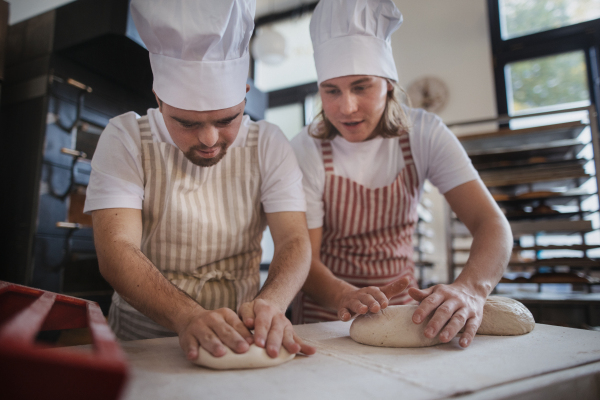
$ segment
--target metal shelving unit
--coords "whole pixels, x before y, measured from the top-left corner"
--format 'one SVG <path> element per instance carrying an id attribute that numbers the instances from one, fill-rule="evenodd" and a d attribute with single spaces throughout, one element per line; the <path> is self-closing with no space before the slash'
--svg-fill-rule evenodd
<path id="1" fill-rule="evenodd" d="M 494 122 L 501 126 L 519 118 L 577 111 L 587 111 L 587 120 L 520 129 L 501 128 L 492 132 L 472 134 L 458 137 L 480 175 L 509 221 L 516 242 L 507 272 L 514 277 L 505 276 L 501 283 L 536 283 L 540 292 L 541 285 L 547 283 L 567 283 L 591 292 L 591 286 L 600 284 L 598 277 L 589 276 L 600 270 L 600 259 L 590 256 L 600 245 L 600 241 L 589 239 L 589 234 L 599 229 L 590 221 L 599 214 L 598 208 L 584 209 L 581 205 L 592 197 L 598 197 L 598 176 L 595 172 L 600 170 L 599 136 L 595 106 L 516 117 L 502 117 L 494 120 L 476 121 L 450 125 L 450 129 L 468 125 Z M 448 278 L 451 283 L 463 267 L 469 252 L 469 233 L 466 227 L 449 211 L 448 236 Z"/>

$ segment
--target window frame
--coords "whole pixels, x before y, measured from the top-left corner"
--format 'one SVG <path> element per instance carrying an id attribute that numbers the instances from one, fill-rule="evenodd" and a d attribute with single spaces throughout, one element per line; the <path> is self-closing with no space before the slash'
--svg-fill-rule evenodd
<path id="1" fill-rule="evenodd" d="M 268 97 L 268 101 L 266 109 L 278 107 L 297 103 L 301 103 L 303 112 L 304 121 L 306 121 L 306 108 L 305 101 L 306 97 L 318 93 L 318 86 L 316 81 L 308 83 L 267 92 Z M 278 13 L 266 15 L 255 20 L 255 32 L 260 26 L 299 17 L 307 13 L 313 12 L 319 1 L 315 2 L 304 4 L 299 7 L 286 11 Z M 255 64 L 255 60 L 251 58 L 251 72 L 252 78 L 254 81 Z"/>
<path id="2" fill-rule="evenodd" d="M 600 97 L 600 19 L 597 19 L 505 40 L 502 39 L 501 32 L 500 9 L 499 0 L 488 0 L 488 12 L 492 50 L 494 75 L 498 115 L 509 115 L 505 70 L 506 65 L 514 62 L 521 61 L 573 51 L 584 51 L 587 72 L 588 86 L 591 103 L 595 106 L 597 117 L 600 112 L 598 101 Z"/>

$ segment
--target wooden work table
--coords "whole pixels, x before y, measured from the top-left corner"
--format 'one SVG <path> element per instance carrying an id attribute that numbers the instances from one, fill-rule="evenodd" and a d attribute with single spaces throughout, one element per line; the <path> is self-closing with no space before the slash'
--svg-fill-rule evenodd
<path id="1" fill-rule="evenodd" d="M 513 398 L 542 399 L 600 399 L 600 332 L 596 332 L 538 324 L 531 334 L 513 337 L 478 336 L 468 349 L 461 349 L 456 338 L 450 343 L 427 348 L 407 349 L 377 348 L 354 343 L 348 333 L 350 323 L 330 322 L 297 326 L 296 331 L 303 338 L 318 349 L 318 353 L 310 357 L 298 356 L 293 360 L 280 366 L 264 369 L 229 371 L 214 371 L 193 365 L 186 360 L 176 338 L 169 338 L 121 342 L 131 367 L 131 376 L 122 400 L 159 399 L 329 399 L 438 399 L 450 397 L 464 399 L 508 399 Z"/>

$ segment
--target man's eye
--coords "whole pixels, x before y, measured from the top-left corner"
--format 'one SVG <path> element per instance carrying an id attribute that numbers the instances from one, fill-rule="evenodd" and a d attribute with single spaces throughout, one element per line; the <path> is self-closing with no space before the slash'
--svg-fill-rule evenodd
<path id="1" fill-rule="evenodd" d="M 181 126 L 186 129 L 190 129 L 194 127 L 196 125 L 192 124 L 187 124 L 181 123 Z"/>
<path id="2" fill-rule="evenodd" d="M 363 86 L 358 86 L 354 88 L 356 91 L 361 91 L 365 89 L 365 87 Z"/>
<path id="3" fill-rule="evenodd" d="M 234 120 L 228 120 L 226 121 L 222 121 L 218 122 L 218 125 L 221 126 L 226 126 L 230 125 L 233 121 Z"/>
<path id="4" fill-rule="evenodd" d="M 332 89 L 334 90 L 327 90 L 326 93 L 332 95 L 334 95 L 338 93 L 338 90 Z"/>

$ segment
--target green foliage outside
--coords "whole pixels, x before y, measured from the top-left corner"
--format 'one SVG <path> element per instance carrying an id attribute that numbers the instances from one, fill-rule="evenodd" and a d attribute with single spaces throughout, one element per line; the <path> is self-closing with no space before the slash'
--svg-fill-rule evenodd
<path id="1" fill-rule="evenodd" d="M 594 19 L 600 18 L 600 0 L 500 0 L 501 18 L 503 23 L 502 30 L 502 35 L 505 40 L 507 39 L 556 28 Z"/>
<path id="2" fill-rule="evenodd" d="M 535 59 L 509 64 L 507 70 L 507 79 L 513 91 L 513 111 L 522 111 L 528 109 L 573 102 L 589 100 L 589 96 L 586 72 L 586 66 L 583 51 L 578 51 L 564 54 Z"/>
<path id="3" fill-rule="evenodd" d="M 507 83 L 512 89 L 513 111 L 517 112 L 529 109 L 581 101 L 589 100 L 589 95 L 585 60 L 583 51 L 574 52 L 518 62 L 507 65 L 506 73 Z M 600 18 L 600 0 L 500 0 L 500 6 L 502 25 L 502 35 L 505 40 L 511 38 L 556 28 L 594 19 Z"/>

